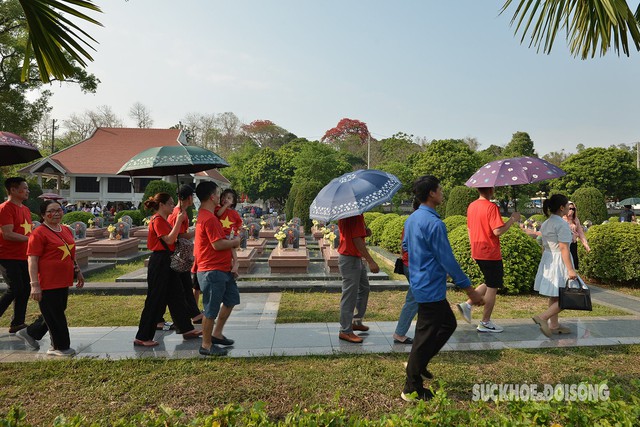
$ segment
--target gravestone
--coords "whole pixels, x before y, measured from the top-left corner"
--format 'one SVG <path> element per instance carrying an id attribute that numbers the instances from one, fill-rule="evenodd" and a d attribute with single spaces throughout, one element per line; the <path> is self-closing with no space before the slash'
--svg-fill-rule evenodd
<path id="1" fill-rule="evenodd" d="M 238 233 L 238 236 L 240 240 L 240 248 L 242 249 L 246 249 L 247 247 L 248 232 L 247 228 L 243 227 L 241 227 Z"/>
<path id="2" fill-rule="evenodd" d="M 328 224 L 325 228 L 324 241 L 325 245 L 331 246 L 333 248 L 337 248 L 339 245 L 339 240 L 340 234 L 338 226 L 335 224 Z M 329 237 L 330 233 L 332 233 L 336 236 L 332 243 L 329 241 Z"/>
<path id="3" fill-rule="evenodd" d="M 301 223 L 301 222 L 300 218 L 296 217 L 295 217 L 291 219 L 290 224 L 295 225 L 297 227 L 299 227 Z"/>
<path id="4" fill-rule="evenodd" d="M 117 241 L 118 240 L 120 240 L 129 238 L 129 234 L 131 226 L 127 221 L 117 222 L 115 232 Z"/>
<path id="5" fill-rule="evenodd" d="M 300 245 L 300 232 L 296 226 L 292 225 L 291 227 L 287 228 L 284 232 L 286 236 L 283 242 L 283 248 L 289 248 L 298 249 Z"/>
<path id="6" fill-rule="evenodd" d="M 125 215 L 121 217 L 119 222 L 124 222 L 128 224 L 130 229 L 133 225 L 133 221 L 132 219 L 129 215 Z"/>
<path id="7" fill-rule="evenodd" d="M 92 220 L 94 221 L 92 227 L 103 228 L 104 226 L 104 218 L 99 216 L 97 217 L 96 217 Z"/>
<path id="8" fill-rule="evenodd" d="M 269 228 L 274 229 L 278 227 L 279 223 L 277 215 L 271 215 L 267 220 L 268 225 L 269 223 Z"/>
<path id="9" fill-rule="evenodd" d="M 86 234 L 87 226 L 81 221 L 77 221 L 71 224 L 71 226 L 75 240 L 82 239 L 86 238 Z"/>
<path id="10" fill-rule="evenodd" d="M 254 220 L 255 221 L 249 222 L 247 223 L 248 237 L 250 239 L 258 239 L 259 237 L 260 231 L 262 227 L 261 226 L 258 222 Z"/>

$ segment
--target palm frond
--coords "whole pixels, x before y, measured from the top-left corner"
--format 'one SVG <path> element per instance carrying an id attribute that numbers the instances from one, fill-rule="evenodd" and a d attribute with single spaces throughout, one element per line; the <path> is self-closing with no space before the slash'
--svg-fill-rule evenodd
<path id="1" fill-rule="evenodd" d="M 29 32 L 27 51 L 30 54 L 26 56 L 21 79 L 27 79 L 30 59 L 32 53 L 38 65 L 41 80 L 46 83 L 50 82 L 52 77 L 62 80 L 74 74 L 73 60 L 78 63 L 85 68 L 88 61 L 94 61 L 87 49 L 95 50 L 89 42 L 98 42 L 66 16 L 74 17 L 92 24 L 102 26 L 102 24 L 84 13 L 79 8 L 100 12 L 100 8 L 89 0 L 19 0 L 24 12 Z"/>
<path id="2" fill-rule="evenodd" d="M 625 0 L 518 0 L 506 0 L 500 12 L 504 13 L 512 3 L 518 3 L 510 24 L 515 26 L 515 33 L 522 31 L 521 43 L 530 36 L 529 47 L 533 46 L 547 54 L 551 51 L 559 30 L 565 30 L 569 50 L 575 56 L 585 59 L 593 57 L 599 52 L 601 56 L 605 55 L 612 46 L 619 56 L 621 50 L 626 56 L 630 55 L 630 46 L 635 47 L 636 51 L 640 50 L 640 7 L 633 13 Z"/>

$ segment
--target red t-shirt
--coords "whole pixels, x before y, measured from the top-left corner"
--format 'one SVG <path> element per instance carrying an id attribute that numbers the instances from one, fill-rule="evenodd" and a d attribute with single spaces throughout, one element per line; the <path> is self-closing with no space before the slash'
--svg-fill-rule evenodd
<path id="1" fill-rule="evenodd" d="M 53 231 L 43 224 L 32 232 L 29 238 L 28 244 L 27 255 L 32 256 L 38 256 L 38 279 L 42 290 L 48 290 L 69 287 L 73 285 L 75 250 L 75 245 L 72 231 L 67 226 L 61 226 L 61 232 Z M 62 241 L 66 242 L 66 246 Z"/>
<path id="2" fill-rule="evenodd" d="M 408 257 L 408 252 L 401 248 L 402 258 L 402 260 L 404 265 L 408 267 L 409 264 L 407 263 L 409 262 Z M 404 239 L 404 226 L 402 231 L 401 238 L 401 243 Z"/>
<path id="3" fill-rule="evenodd" d="M 242 220 L 238 212 L 231 208 L 227 208 L 222 215 L 218 217 L 223 228 L 225 235 L 229 235 L 232 229 L 236 232 L 242 227 Z M 214 212 L 216 215 L 221 207 L 217 206 Z"/>
<path id="4" fill-rule="evenodd" d="M 170 224 L 172 228 L 173 227 L 177 221 L 177 217 L 181 211 L 180 207 L 176 206 L 170 215 L 168 216 L 167 220 Z M 179 232 L 179 234 L 187 233 L 190 223 L 187 215 L 187 219 L 182 222 Z"/>
<path id="5" fill-rule="evenodd" d="M 498 208 L 495 204 L 485 199 L 478 199 L 470 204 L 467 211 L 467 224 L 469 231 L 472 258 L 480 260 L 502 260 L 499 238 L 492 231 L 505 225 Z"/>
<path id="6" fill-rule="evenodd" d="M 165 236 L 170 234 L 173 228 L 170 223 L 159 215 L 154 215 L 149 224 L 149 230 L 147 240 L 147 248 L 152 251 L 166 251 L 167 249 L 164 244 L 160 240 L 160 236 Z M 170 251 L 175 251 L 175 244 L 167 245 Z"/>
<path id="7" fill-rule="evenodd" d="M 340 234 L 340 238 L 338 252 L 343 255 L 361 257 L 360 253 L 353 243 L 353 238 L 357 238 L 360 237 L 364 239 L 366 236 L 366 229 L 363 215 L 360 215 L 338 220 L 338 226 Z"/>
<path id="8" fill-rule="evenodd" d="M 194 254 L 197 266 L 196 268 L 198 272 L 217 270 L 219 271 L 230 272 L 232 267 L 232 249 L 217 250 L 213 247 L 212 243 L 226 238 L 221 224 L 218 218 L 211 212 L 205 209 L 198 210 L 198 218 L 196 226 L 194 249 Z"/>
<path id="9" fill-rule="evenodd" d="M 19 206 L 8 200 L 0 205 L 0 227 L 6 225 L 13 224 L 13 232 L 29 236 L 32 230 L 32 226 L 31 213 L 28 207 L 23 205 Z M 9 240 L 5 240 L 3 235 L 0 230 L 0 259 L 27 260 L 27 250 L 28 242 L 18 242 Z"/>

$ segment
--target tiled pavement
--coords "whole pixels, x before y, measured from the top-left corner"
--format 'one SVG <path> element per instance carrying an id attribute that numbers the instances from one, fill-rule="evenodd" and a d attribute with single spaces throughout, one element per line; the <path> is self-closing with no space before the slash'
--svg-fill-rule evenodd
<path id="1" fill-rule="evenodd" d="M 393 343 L 392 336 L 396 322 L 366 322 L 371 328 L 368 333 L 361 333 L 365 339 L 363 344 L 353 344 L 338 340 L 338 323 L 274 324 L 281 293 L 243 293 L 241 297 L 242 302 L 233 312 L 225 329 L 225 335 L 237 341 L 229 352 L 229 357 L 320 355 L 339 353 L 385 353 L 410 351 L 410 346 Z M 568 347 L 581 346 L 604 346 L 624 344 L 640 344 L 640 298 L 630 297 L 619 293 L 592 287 L 592 296 L 594 301 L 629 311 L 629 316 L 598 318 L 574 318 L 562 316 L 562 323 L 571 327 L 572 333 L 564 336 L 545 337 L 530 319 L 507 319 L 496 322 L 505 327 L 504 333 L 493 334 L 476 332 L 475 327 L 460 320 L 457 330 L 442 351 L 461 351 L 518 348 Z M 88 327 L 70 328 L 72 345 L 78 352 L 77 357 L 112 359 L 147 357 L 180 358 L 198 357 L 199 339 L 186 341 L 172 331 L 157 331 L 155 338 L 161 344 L 155 348 L 134 347 L 132 343 L 137 327 Z M 5 327 L 0 334 L 0 361 L 5 362 L 50 359 L 45 352 L 49 346 L 48 335 L 43 338 L 40 351 L 29 351 L 20 339 L 7 333 Z"/>

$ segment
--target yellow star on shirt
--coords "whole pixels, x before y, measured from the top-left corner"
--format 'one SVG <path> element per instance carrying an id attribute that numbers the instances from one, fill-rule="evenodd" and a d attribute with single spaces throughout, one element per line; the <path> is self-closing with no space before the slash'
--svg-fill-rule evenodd
<path id="1" fill-rule="evenodd" d="M 64 260 L 68 255 L 69 257 L 71 256 L 70 249 L 71 249 L 76 245 L 72 244 L 69 244 L 68 247 L 65 245 L 57 247 L 63 252 L 63 254 L 61 260 Z"/>
<path id="2" fill-rule="evenodd" d="M 21 226 L 24 230 L 24 235 L 31 233 L 32 229 L 32 224 L 30 223 L 25 219 L 23 224 L 21 224 Z"/>
<path id="3" fill-rule="evenodd" d="M 233 223 L 234 222 L 230 220 L 228 216 L 227 217 L 220 221 L 224 229 L 225 228 L 231 228 L 231 226 Z"/>

